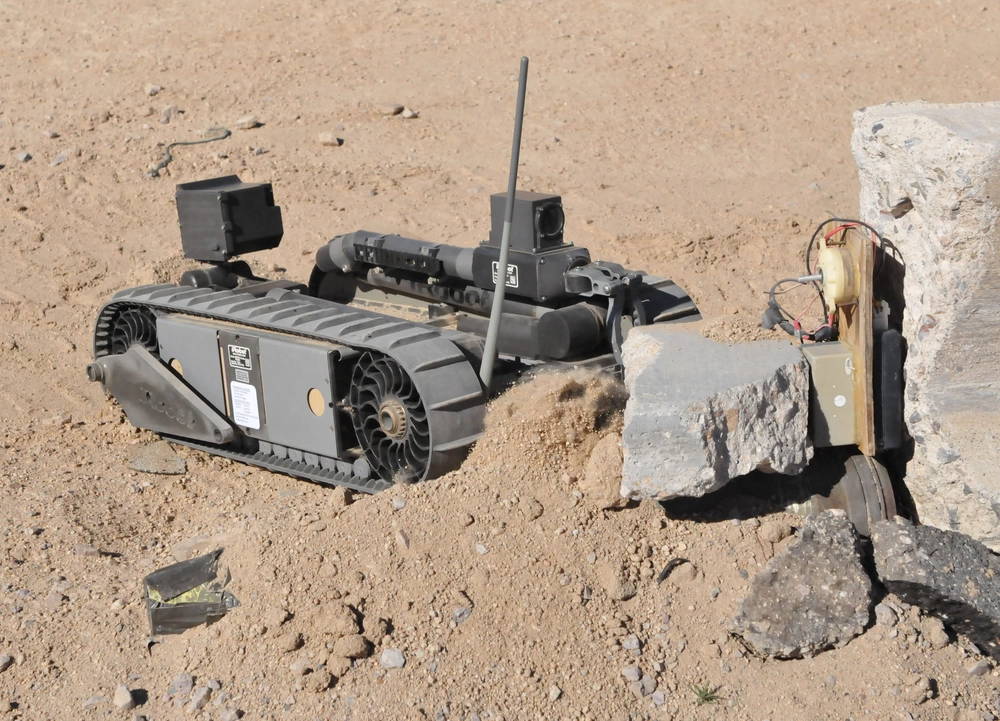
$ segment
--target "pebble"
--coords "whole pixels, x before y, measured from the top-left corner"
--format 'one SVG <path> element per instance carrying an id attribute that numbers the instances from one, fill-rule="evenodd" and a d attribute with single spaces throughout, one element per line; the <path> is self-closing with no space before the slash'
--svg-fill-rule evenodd
<path id="1" fill-rule="evenodd" d="M 395 533 L 395 539 L 397 544 L 403 549 L 409 549 L 410 545 L 410 541 L 408 536 L 405 532 L 401 530 L 397 530 Z"/>
<path id="2" fill-rule="evenodd" d="M 94 708 L 105 702 L 107 700 L 103 697 L 99 696 L 91 696 L 83 702 L 82 706 L 85 710 L 89 710 Z"/>
<path id="3" fill-rule="evenodd" d="M 146 94 L 151 97 L 155 96 L 161 92 L 162 88 L 161 86 L 153 84 L 147 84 L 144 89 Z"/>
<path id="4" fill-rule="evenodd" d="M 16 155 L 16 159 L 20 162 L 27 162 L 31 160 L 33 156 L 27 152 L 21 152 Z"/>
<path id="5" fill-rule="evenodd" d="M 404 654 L 398 649 L 393 648 L 389 648 L 382 651 L 380 658 L 380 664 L 383 668 L 390 669 L 395 669 L 402 668 L 406 662 Z"/>
<path id="6" fill-rule="evenodd" d="M 320 145 L 331 147 L 338 147 L 344 145 L 344 139 L 337 137 L 333 132 L 322 132 L 318 134 L 317 139 Z"/>
<path id="7" fill-rule="evenodd" d="M 475 551 L 481 555 L 485 555 L 488 551 L 487 547 L 481 543 L 475 543 Z"/>
<path id="8" fill-rule="evenodd" d="M 556 685 L 551 685 L 548 691 L 548 697 L 551 703 L 557 700 L 561 697 L 562 693 L 561 688 Z"/>
<path id="9" fill-rule="evenodd" d="M 67 153 L 63 152 L 56 155 L 51 162 L 49 166 L 55 167 L 60 165 L 67 161 L 69 157 Z"/>
<path id="10" fill-rule="evenodd" d="M 981 676 L 990 671 L 991 667 L 989 660 L 983 659 L 965 668 L 966 672 L 971 676 Z M 3 662 L 1 657 L 0 660 L 0 670 L 3 670 Z"/>
<path id="11" fill-rule="evenodd" d="M 462 606 L 454 609 L 452 613 L 453 620 L 456 625 L 459 625 L 465 621 L 471 616 L 472 608 L 468 606 Z"/>
<path id="12" fill-rule="evenodd" d="M 419 117 L 419 112 L 418 112 L 407 107 L 405 107 L 400 114 L 400 118 L 401 117 L 405 119 L 414 119 Z"/>
<path id="13" fill-rule="evenodd" d="M 136 703 L 132 693 L 126 685 L 121 684 L 116 687 L 112 700 L 113 705 L 119 709 L 124 710 L 129 710 L 135 707 Z"/>
<path id="14" fill-rule="evenodd" d="M 255 115 L 245 115 L 236 120 L 234 124 L 237 129 L 246 130 L 257 128 L 263 125 Z"/>
<path id="15" fill-rule="evenodd" d="M 98 548 L 90 544 L 76 544 L 73 549 L 73 553 L 82 556 L 100 556 L 101 552 Z"/>
<path id="16" fill-rule="evenodd" d="M 652 702 L 655 706 L 662 706 L 666 700 L 666 696 L 664 692 L 659 689 L 651 694 L 650 698 Z"/>
<path id="17" fill-rule="evenodd" d="M 211 697 L 212 693 L 212 689 L 207 686 L 199 686 L 192 691 L 187 709 L 190 712 L 195 712 L 201 709 L 207 704 Z"/>
<path id="18" fill-rule="evenodd" d="M 763 523 L 758 532 L 760 539 L 773 544 L 777 543 L 792 535 L 794 531 L 790 523 L 782 520 L 770 520 Z"/>
<path id="19" fill-rule="evenodd" d="M 406 504 L 406 500 L 400 497 L 395 497 L 391 499 L 391 504 L 394 510 L 398 511 L 403 509 Z"/>
<path id="20" fill-rule="evenodd" d="M 892 627 L 898 623 L 898 616 L 895 610 L 885 602 L 881 602 L 875 606 L 874 611 L 877 625 Z"/>
<path id="21" fill-rule="evenodd" d="M 211 679 L 206 682 L 207 686 L 214 691 L 219 691 L 222 687 L 222 682 L 216 679 Z"/>
<path id="22" fill-rule="evenodd" d="M 525 501 L 525 512 L 529 520 L 536 520 L 544 513 L 544 507 L 536 498 L 527 498 Z"/>
<path id="23" fill-rule="evenodd" d="M 947 646 L 952 641 L 941 620 L 935 617 L 927 617 L 921 623 L 921 634 L 930 644 L 934 649 L 941 649 Z"/>
<path id="24" fill-rule="evenodd" d="M 224 709 L 219 713 L 218 717 L 218 721 L 239 721 L 240 717 L 240 711 L 233 709 Z"/>
<path id="25" fill-rule="evenodd" d="M 638 682 L 642 677 L 642 673 L 639 667 L 634 665 L 623 667 L 621 674 L 627 680 L 631 682 Z"/>
<path id="26" fill-rule="evenodd" d="M 171 122 L 178 114 L 180 112 L 176 105 L 168 105 L 161 110 L 159 123 L 166 124 Z"/>
<path id="27" fill-rule="evenodd" d="M 380 114 L 386 116 L 392 116 L 400 114 L 404 111 L 404 106 L 399 104 L 390 103 L 388 104 L 380 105 L 377 109 Z"/>
<path id="28" fill-rule="evenodd" d="M 641 650 L 641 643 L 638 637 L 634 634 L 630 634 L 620 641 L 623 649 L 635 652 Z"/>
<path id="29" fill-rule="evenodd" d="M 290 664 L 289 668 L 293 675 L 298 676 L 304 676 L 308 672 L 313 670 L 311 662 L 307 659 L 298 659 Z"/>
<path id="30" fill-rule="evenodd" d="M 343 657 L 357 659 L 367 657 L 371 652 L 371 644 L 360 634 L 350 634 L 337 639 L 332 650 L 333 655 Z"/>
<path id="31" fill-rule="evenodd" d="M 46 129 L 43 134 L 46 138 L 51 139 L 55 139 L 60 137 L 60 135 L 57 131 L 50 129 Z"/>
<path id="32" fill-rule="evenodd" d="M 303 637 L 301 633 L 295 632 L 290 632 L 281 636 L 278 640 L 279 649 L 284 652 L 291 652 L 296 650 L 303 645 Z"/>
<path id="33" fill-rule="evenodd" d="M 464 514 L 461 518 L 460 522 L 462 526 L 467 527 L 473 524 L 475 520 L 472 515 L 468 514 Z"/>
<path id="34" fill-rule="evenodd" d="M 14 661 L 13 657 L 5 654 L 6 655 L 0 655 L 0 674 L 8 669 L 13 665 Z"/>
<path id="35" fill-rule="evenodd" d="M 186 699 L 193 689 L 194 679 L 192 675 L 187 673 L 181 673 L 174 677 L 168 686 L 166 694 L 168 698 L 178 698 L 182 700 Z"/>

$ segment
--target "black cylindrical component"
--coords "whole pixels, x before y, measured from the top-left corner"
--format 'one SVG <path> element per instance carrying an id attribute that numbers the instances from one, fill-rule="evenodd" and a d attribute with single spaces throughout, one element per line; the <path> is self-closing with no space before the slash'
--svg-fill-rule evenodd
<path id="1" fill-rule="evenodd" d="M 316 264 L 321 270 L 329 271 L 335 268 L 341 272 L 362 275 L 371 267 L 408 271 L 429 277 L 472 281 L 472 248 L 463 248 L 394 235 L 387 235 L 362 230 L 333 238 L 317 252 Z"/>
<path id="2" fill-rule="evenodd" d="M 541 315 L 538 322 L 538 338 L 541 357 L 555 359 L 567 359 L 581 356 L 594 350 L 605 340 L 604 327 L 604 313 L 601 309 L 586 303 L 578 303 L 558 309 L 548 311 Z"/>
<path id="3" fill-rule="evenodd" d="M 903 367 L 905 356 L 905 340 L 899 330 L 891 329 L 878 335 L 875 340 L 874 367 L 874 382 L 876 445 L 881 450 L 890 450 L 900 448 L 904 442 L 903 397 L 904 388 Z"/>

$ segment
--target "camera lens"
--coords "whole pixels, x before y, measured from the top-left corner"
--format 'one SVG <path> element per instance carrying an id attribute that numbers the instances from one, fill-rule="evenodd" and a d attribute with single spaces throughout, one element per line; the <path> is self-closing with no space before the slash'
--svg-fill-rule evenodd
<path id="1" fill-rule="evenodd" d="M 564 225 L 564 213 L 561 205 L 557 203 L 551 203 L 539 207 L 537 211 L 536 222 L 536 226 L 539 236 L 543 238 L 551 238 L 562 233 Z"/>

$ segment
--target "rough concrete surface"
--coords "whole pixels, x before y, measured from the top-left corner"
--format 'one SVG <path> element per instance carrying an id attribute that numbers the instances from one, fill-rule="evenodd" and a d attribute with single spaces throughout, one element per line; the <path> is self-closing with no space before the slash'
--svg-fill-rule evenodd
<path id="1" fill-rule="evenodd" d="M 877 523 L 873 528 L 872 540 L 876 569 L 882 583 L 891 591 L 907 601 L 939 616 L 956 631 L 963 634 L 995 658 L 1000 658 L 1000 558 L 984 545 L 965 535 L 928 526 L 914 525 L 902 518 Z"/>
<path id="2" fill-rule="evenodd" d="M 909 346 L 906 364 L 906 422 L 916 444 L 906 479 L 922 522 L 967 533 L 996 549 L 1000 547 L 1000 478 L 994 471 L 1000 464 L 1000 308 L 1000 102 L 973 104 L 902 103 L 870 107 L 855 113 L 852 149 L 860 171 L 860 215 L 894 242 L 905 264 L 903 331 Z"/>
<path id="3" fill-rule="evenodd" d="M 700 335 L 697 323 L 689 328 L 655 326 L 634 328 L 624 343 L 625 382 L 629 392 L 623 435 L 623 466 L 622 495 L 632 498 L 700 496 L 720 488 L 733 478 L 758 469 L 788 474 L 799 473 L 807 464 L 813 451 L 808 435 L 808 366 L 797 348 L 784 341 L 762 341 L 729 346 Z"/>
<path id="4" fill-rule="evenodd" d="M 859 539 L 853 525 L 843 511 L 825 511 L 808 518 L 795 542 L 769 562 L 753 580 L 750 592 L 741 604 L 733 623 L 733 630 L 760 654 L 780 658 L 798 658 L 812 655 L 829 648 L 842 646 L 864 631 L 871 617 L 872 583 L 862 564 L 859 552 Z"/>

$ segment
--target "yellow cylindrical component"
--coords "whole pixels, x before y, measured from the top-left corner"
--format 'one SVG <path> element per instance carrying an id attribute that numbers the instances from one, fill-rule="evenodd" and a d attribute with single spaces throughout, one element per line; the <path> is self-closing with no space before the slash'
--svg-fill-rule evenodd
<path id="1" fill-rule="evenodd" d="M 818 260 L 819 268 L 823 276 L 822 285 L 828 312 L 834 313 L 838 306 L 849 305 L 857 302 L 858 294 L 857 272 L 853 258 L 847 249 L 841 246 L 823 246 L 819 252 Z"/>

